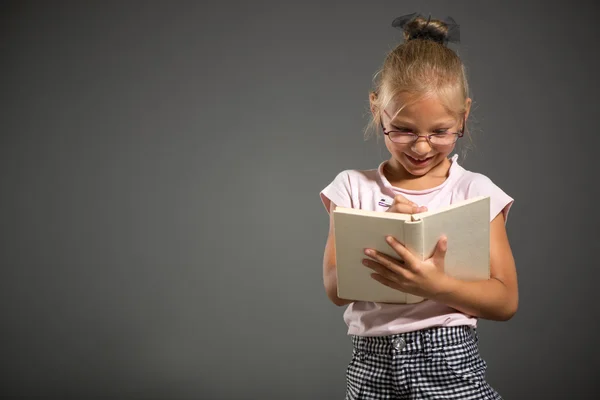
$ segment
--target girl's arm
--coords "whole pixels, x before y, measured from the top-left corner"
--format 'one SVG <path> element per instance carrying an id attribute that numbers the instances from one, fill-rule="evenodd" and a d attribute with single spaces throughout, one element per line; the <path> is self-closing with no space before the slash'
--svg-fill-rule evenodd
<path id="1" fill-rule="evenodd" d="M 441 239 L 432 257 L 425 261 L 419 260 L 402 245 L 392 238 L 388 242 L 404 262 L 380 253 L 367 254 L 366 265 L 375 271 L 373 278 L 387 286 L 443 303 L 469 315 L 486 319 L 504 321 L 510 319 L 516 313 L 518 306 L 518 290 L 515 263 L 507 236 L 503 214 L 499 213 L 490 224 L 490 279 L 472 282 L 453 278 L 442 272 L 447 243 L 446 239 Z"/>
<path id="2" fill-rule="evenodd" d="M 447 277 L 445 287 L 439 294 L 432 296 L 432 300 L 444 303 L 467 314 L 486 319 L 503 321 L 508 320 L 516 313 L 518 306 L 518 287 L 515 263 L 507 235 L 503 213 L 499 214 L 491 223 L 490 230 L 490 279 L 484 281 L 468 282 Z"/>

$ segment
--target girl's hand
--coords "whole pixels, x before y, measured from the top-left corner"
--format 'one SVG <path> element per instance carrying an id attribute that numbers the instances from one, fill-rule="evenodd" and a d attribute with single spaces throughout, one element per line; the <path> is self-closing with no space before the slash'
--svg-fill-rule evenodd
<path id="1" fill-rule="evenodd" d="M 392 212 L 406 214 L 411 214 L 423 212 L 427 211 L 427 207 L 423 206 L 420 207 L 415 203 L 407 199 L 401 195 L 396 195 L 391 206 L 385 212 Z"/>
<path id="2" fill-rule="evenodd" d="M 400 260 L 391 257 L 371 249 L 365 249 L 365 254 L 373 259 L 363 259 L 363 264 L 376 272 L 370 275 L 379 282 L 391 288 L 422 297 L 431 298 L 447 292 L 447 276 L 444 272 L 444 260 L 447 249 L 447 238 L 443 237 L 438 241 L 435 251 L 429 259 L 422 261 L 417 258 L 405 247 L 392 237 L 387 237 L 386 241 L 399 256 Z"/>

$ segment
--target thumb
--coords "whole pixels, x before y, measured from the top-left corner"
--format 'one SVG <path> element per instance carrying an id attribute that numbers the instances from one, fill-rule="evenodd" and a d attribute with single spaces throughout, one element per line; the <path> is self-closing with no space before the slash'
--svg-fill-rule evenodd
<path id="1" fill-rule="evenodd" d="M 444 261 L 447 250 L 448 244 L 448 240 L 446 236 L 442 236 L 439 241 L 438 241 L 434 252 L 432 258 L 434 263 L 439 266 L 443 266 L 444 265 Z"/>

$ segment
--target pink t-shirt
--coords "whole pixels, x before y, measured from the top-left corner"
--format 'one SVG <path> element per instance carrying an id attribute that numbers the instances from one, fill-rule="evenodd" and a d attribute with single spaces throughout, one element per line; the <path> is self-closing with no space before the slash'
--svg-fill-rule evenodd
<path id="1" fill-rule="evenodd" d="M 388 206 L 377 204 L 383 199 L 390 205 L 395 195 L 400 194 L 421 206 L 427 206 L 430 211 L 466 199 L 478 196 L 490 196 L 491 211 L 490 222 L 502 211 L 506 219 L 514 200 L 484 175 L 468 171 L 458 164 L 456 154 L 451 157 L 451 165 L 448 178 L 439 186 L 424 190 L 407 190 L 392 186 L 383 173 L 383 168 L 387 161 L 382 162 L 377 169 L 367 170 L 346 170 L 339 173 L 331 183 L 320 193 L 321 199 L 328 212 L 331 200 L 338 206 L 376 211 L 386 211 Z M 476 326 L 477 319 L 448 306 L 431 300 L 426 300 L 419 303 L 410 305 L 367 302 L 360 301 L 349 304 L 344 313 L 344 319 L 348 327 L 348 335 L 373 336 L 381 336 L 418 330 L 434 326 L 448 326 L 467 325 Z"/>

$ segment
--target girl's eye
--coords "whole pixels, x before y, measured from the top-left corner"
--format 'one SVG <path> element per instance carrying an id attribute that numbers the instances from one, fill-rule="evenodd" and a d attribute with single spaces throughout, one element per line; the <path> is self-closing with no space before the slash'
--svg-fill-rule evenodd
<path id="1" fill-rule="evenodd" d="M 438 134 L 443 134 L 448 133 L 448 129 L 440 129 L 438 130 L 437 130 L 433 133 Z"/>
<path id="2" fill-rule="evenodd" d="M 394 130 L 402 133 L 412 133 L 412 130 L 407 128 L 403 128 L 393 127 Z"/>

